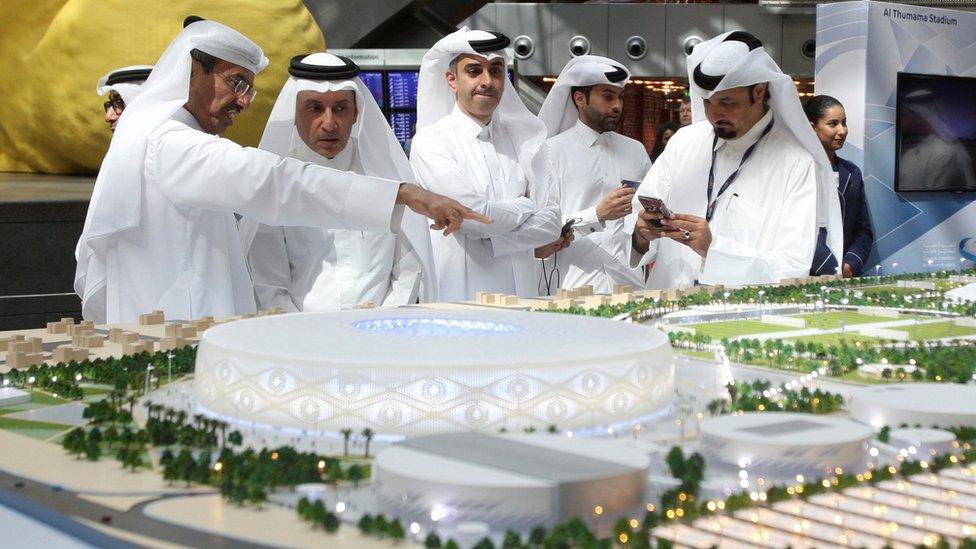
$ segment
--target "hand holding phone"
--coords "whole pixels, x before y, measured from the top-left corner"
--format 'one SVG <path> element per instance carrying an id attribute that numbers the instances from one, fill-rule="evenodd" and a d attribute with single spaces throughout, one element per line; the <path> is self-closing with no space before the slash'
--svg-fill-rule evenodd
<path id="1" fill-rule="evenodd" d="M 579 220 L 578 218 L 569 218 L 563 226 L 560 233 L 560 237 L 562 238 L 569 234 L 573 227 Z"/>
<path id="2" fill-rule="evenodd" d="M 672 213 L 660 198 L 645 196 L 639 196 L 638 198 L 642 206 L 649 212 L 660 213 L 663 217 L 668 218 L 672 217 Z M 660 229 L 664 228 L 660 220 L 658 219 L 654 219 L 649 222 L 654 227 Z"/>
<path id="3" fill-rule="evenodd" d="M 623 187 L 627 187 L 635 190 L 636 191 L 639 186 L 640 186 L 641 182 L 637 181 L 623 179 L 622 181 L 621 179 L 621 184 Z"/>

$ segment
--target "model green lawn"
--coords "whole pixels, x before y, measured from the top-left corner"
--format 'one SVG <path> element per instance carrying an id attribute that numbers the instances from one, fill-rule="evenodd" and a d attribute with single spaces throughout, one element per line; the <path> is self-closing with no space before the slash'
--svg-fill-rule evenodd
<path id="1" fill-rule="evenodd" d="M 799 330 L 799 328 L 755 320 L 734 320 L 688 325 L 686 326 L 694 329 L 697 334 L 707 335 L 716 340 L 768 333 L 787 332 Z M 867 315 L 847 311 L 843 312 L 834 311 L 821 313 L 811 313 L 795 316 L 805 320 L 808 328 L 815 328 L 825 330 L 836 329 L 842 326 L 885 322 L 889 322 L 897 319 L 886 317 Z"/>

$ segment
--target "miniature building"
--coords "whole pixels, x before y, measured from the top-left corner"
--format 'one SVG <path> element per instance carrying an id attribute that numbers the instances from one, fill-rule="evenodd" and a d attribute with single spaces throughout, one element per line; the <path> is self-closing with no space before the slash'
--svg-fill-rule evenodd
<path id="1" fill-rule="evenodd" d="M 630 292 L 623 292 L 621 293 L 614 293 L 610 298 L 610 303 L 613 305 L 625 304 L 633 300 L 633 294 Z"/>
<path id="2" fill-rule="evenodd" d="M 165 320 L 165 317 L 162 311 L 158 310 L 154 310 L 153 312 L 145 314 L 139 315 L 139 325 L 156 325 L 163 324 Z"/>
<path id="3" fill-rule="evenodd" d="M 73 361 L 79 362 L 89 358 L 89 353 L 87 349 L 78 348 L 71 345 L 61 345 L 54 350 L 52 357 L 55 362 L 63 362 L 65 363 Z"/>
<path id="4" fill-rule="evenodd" d="M 76 325 L 74 324 L 67 325 L 65 333 L 73 337 L 76 335 L 90 335 L 94 333 L 94 323 L 91 321 L 83 321 Z"/>
<path id="5" fill-rule="evenodd" d="M 104 341 L 104 337 L 96 334 L 77 334 L 72 337 L 71 345 L 75 347 L 90 348 L 94 348 L 103 347 Z"/>
<path id="6" fill-rule="evenodd" d="M 49 334 L 60 334 L 67 333 L 69 326 L 74 326 L 74 319 L 66 317 L 56 322 L 48 322 L 46 328 L 46 332 Z"/>
<path id="7" fill-rule="evenodd" d="M 24 351 L 9 351 L 6 359 L 6 363 L 9 368 L 16 368 L 20 369 L 29 367 L 33 365 L 38 365 L 42 364 L 44 360 L 44 356 L 42 352 L 36 352 Z"/>
<path id="8" fill-rule="evenodd" d="M 583 307 L 587 309 L 596 309 L 603 305 L 610 303 L 610 297 L 605 295 L 588 295 L 583 298 Z"/>
<path id="9" fill-rule="evenodd" d="M 503 295 L 502 299 L 500 304 L 504 306 L 519 306 L 519 300 L 518 296 L 510 295 Z"/>
<path id="10" fill-rule="evenodd" d="M 632 285 L 624 284 L 612 284 L 612 294 L 620 294 L 627 293 L 631 294 L 634 292 L 634 288 Z"/>
<path id="11" fill-rule="evenodd" d="M 161 338 L 156 346 L 156 351 L 165 351 L 179 349 L 188 345 L 189 343 L 184 337 L 168 337 L 170 336 Z"/>
<path id="12" fill-rule="evenodd" d="M 139 354 L 143 352 L 153 352 L 153 343 L 149 341 L 143 341 L 138 339 L 138 334 L 132 334 L 136 336 L 135 341 L 125 342 L 122 345 L 124 355 L 132 355 Z"/>
<path id="13" fill-rule="evenodd" d="M 556 294 L 557 299 L 578 299 L 581 295 L 581 289 L 579 288 L 574 289 L 570 290 L 559 288 Z"/>
<path id="14" fill-rule="evenodd" d="M 33 337 L 32 338 L 9 342 L 8 351 L 11 352 L 41 353 L 43 350 L 41 338 Z"/>
<path id="15" fill-rule="evenodd" d="M 558 298 L 552 302 L 555 304 L 555 308 L 560 309 L 567 309 L 572 307 L 578 304 L 577 300 L 570 298 Z"/>
<path id="16" fill-rule="evenodd" d="M 375 308 L 374 302 L 370 300 L 366 300 L 361 303 L 356 307 L 359 309 L 371 309 Z"/>
<path id="17" fill-rule="evenodd" d="M 552 300 L 545 299 L 547 300 L 536 300 L 531 303 L 530 309 L 534 311 L 541 311 L 553 310 L 557 308 L 555 302 Z"/>
<path id="18" fill-rule="evenodd" d="M 682 295 L 682 291 L 677 289 L 668 289 L 663 291 L 663 299 L 670 301 L 677 301 Z"/>
<path id="19" fill-rule="evenodd" d="M 0 338 L 0 351 L 10 351 L 9 347 L 12 343 L 24 340 L 26 338 L 22 335 L 13 335 L 9 336 Z"/>
<path id="20" fill-rule="evenodd" d="M 580 297 L 590 296 L 594 295 L 593 290 L 593 285 L 584 285 L 577 288 Z"/>

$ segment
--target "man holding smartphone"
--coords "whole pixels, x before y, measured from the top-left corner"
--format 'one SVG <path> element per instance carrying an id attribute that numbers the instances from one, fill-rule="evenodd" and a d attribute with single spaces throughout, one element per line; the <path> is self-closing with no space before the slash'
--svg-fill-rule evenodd
<path id="1" fill-rule="evenodd" d="M 808 274 L 817 238 L 819 212 L 827 212 L 827 204 L 818 205 L 818 182 L 830 164 L 803 114 L 792 78 L 781 72 L 754 36 L 738 30 L 697 45 L 687 61 L 695 122 L 675 134 L 639 188 L 634 206 L 642 209 L 633 232 L 631 266 L 654 264 L 647 285 L 654 289 L 683 288 L 699 283 L 737 286 L 768 283 Z"/>
<path id="2" fill-rule="evenodd" d="M 556 257 L 564 273 L 560 287 L 568 289 L 590 284 L 597 293 L 609 293 L 614 283 L 644 287 L 643 271 L 628 266 L 630 236 L 624 226 L 634 222 L 632 203 L 636 187 L 652 164 L 642 143 L 615 132 L 620 122 L 623 104 L 622 97 L 630 75 L 620 63 L 604 57 L 585 55 L 571 59 L 562 71 L 542 107 L 539 116 L 546 125 L 548 137 L 543 147 L 548 173 L 558 187 L 563 220 L 578 219 L 574 229 L 578 237 L 572 247 Z"/>

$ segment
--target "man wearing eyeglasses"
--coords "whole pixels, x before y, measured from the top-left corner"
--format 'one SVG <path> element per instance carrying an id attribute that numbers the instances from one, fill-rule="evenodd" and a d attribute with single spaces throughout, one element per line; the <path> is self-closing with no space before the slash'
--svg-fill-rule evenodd
<path id="1" fill-rule="evenodd" d="M 343 172 L 241 145 L 219 137 L 254 100 L 254 77 L 269 64 L 260 47 L 240 33 L 217 22 L 188 17 L 184 28 L 159 59 L 139 98 L 126 108 L 97 178 L 84 229 L 76 251 L 75 290 L 82 299 L 83 317 L 99 323 L 134 323 L 140 315 L 157 309 L 174 319 L 235 315 L 255 311 L 254 293 L 241 244 L 236 213 L 269 225 L 393 232 L 399 227 L 404 205 L 434 221 L 432 227 L 451 233 L 459 229 L 463 220 L 492 221 L 449 199 L 404 182 Z"/>
<path id="2" fill-rule="evenodd" d="M 108 100 L 104 102 L 105 121 L 109 125 L 110 131 L 114 132 L 119 119 L 128 102 L 132 101 L 140 92 L 144 83 L 150 74 L 152 69 L 151 65 L 139 65 L 115 69 L 101 78 L 97 84 L 96 91 L 99 96 L 108 95 Z"/>

